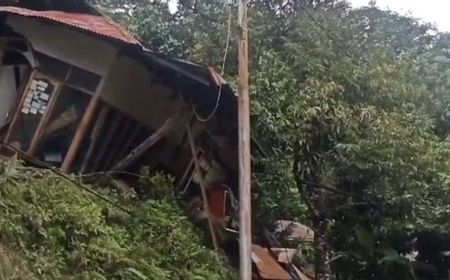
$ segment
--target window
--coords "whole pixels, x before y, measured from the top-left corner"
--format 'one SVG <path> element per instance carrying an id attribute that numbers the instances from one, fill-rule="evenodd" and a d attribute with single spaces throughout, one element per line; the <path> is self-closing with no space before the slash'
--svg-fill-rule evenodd
<path id="1" fill-rule="evenodd" d="M 89 101 L 90 100 L 89 95 L 67 86 L 63 86 L 58 96 L 42 138 L 38 155 L 39 159 L 55 165 L 56 166 L 60 166 L 65 156 L 80 122 Z"/>
<path id="2" fill-rule="evenodd" d="M 43 75 L 36 73 L 31 76 L 22 98 L 22 102 L 19 106 L 19 114 L 11 129 L 11 133 L 10 142 L 15 142 L 17 146 L 24 150 L 28 148 L 32 138 L 38 126 L 50 100 L 57 90 L 58 86 L 57 82 L 49 79 Z"/>

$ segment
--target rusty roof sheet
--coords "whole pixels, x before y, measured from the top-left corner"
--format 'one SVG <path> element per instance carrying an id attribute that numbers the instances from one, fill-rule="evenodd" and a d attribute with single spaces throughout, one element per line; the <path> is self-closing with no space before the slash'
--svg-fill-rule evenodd
<path id="1" fill-rule="evenodd" d="M 274 280 L 289 280 L 293 278 L 289 274 L 285 269 L 281 267 L 277 260 L 272 257 L 268 249 L 257 245 L 252 245 L 252 262 L 256 265 L 259 274 L 262 279 L 269 280 L 273 279 Z"/>
<path id="2" fill-rule="evenodd" d="M 58 11 L 35 11 L 23 8 L 6 6 L 0 6 L 0 13 L 17 15 L 27 17 L 36 18 L 49 21 L 54 22 L 91 33 L 99 35 L 103 37 L 120 41 L 132 45 L 140 45 L 139 41 L 117 24 L 107 17 L 87 14 L 69 13 Z"/>
<path id="3" fill-rule="evenodd" d="M 86 14 L 58 11 L 36 11 L 18 7 L 6 6 L 0 6 L 0 14 L 12 15 L 16 15 L 24 17 L 34 18 L 72 28 L 120 43 L 124 43 L 129 46 L 133 54 L 145 64 L 154 66 L 160 71 L 175 75 L 167 75 L 174 82 L 184 83 L 185 80 L 189 83 L 195 82 L 210 88 L 210 92 L 215 93 L 210 97 L 215 98 L 218 93 L 217 88 L 221 88 L 223 93 L 220 107 L 227 107 L 227 110 L 219 110 L 218 113 L 234 118 L 237 116 L 237 105 L 235 101 L 236 97 L 232 89 L 222 77 L 215 71 L 209 67 L 184 60 L 157 53 L 144 48 L 142 44 L 122 27 L 106 16 L 93 14 Z"/>

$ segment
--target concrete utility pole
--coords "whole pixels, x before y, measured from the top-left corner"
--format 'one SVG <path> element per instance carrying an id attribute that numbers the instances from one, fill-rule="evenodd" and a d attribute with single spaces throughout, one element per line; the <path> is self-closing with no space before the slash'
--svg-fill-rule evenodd
<path id="1" fill-rule="evenodd" d="M 247 11 L 247 0 L 238 0 L 238 51 L 239 73 L 239 207 L 240 231 L 239 229 L 240 262 L 240 280 L 252 280 L 252 271 L 251 248 L 252 243 L 251 222 L 251 173 L 250 116 L 249 78 L 248 67 L 248 34 Z"/>

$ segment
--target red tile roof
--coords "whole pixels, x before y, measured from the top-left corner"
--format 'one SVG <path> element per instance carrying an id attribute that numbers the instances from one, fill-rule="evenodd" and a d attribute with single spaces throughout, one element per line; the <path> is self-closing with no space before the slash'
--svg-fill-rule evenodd
<path id="1" fill-rule="evenodd" d="M 0 13 L 6 14 L 10 14 L 41 19 L 54 22 L 87 32 L 96 34 L 106 38 L 118 40 L 131 45 L 140 45 L 139 41 L 117 24 L 108 18 L 104 16 L 74 13 L 69 13 L 58 11 L 35 11 L 18 7 L 0 6 Z"/>

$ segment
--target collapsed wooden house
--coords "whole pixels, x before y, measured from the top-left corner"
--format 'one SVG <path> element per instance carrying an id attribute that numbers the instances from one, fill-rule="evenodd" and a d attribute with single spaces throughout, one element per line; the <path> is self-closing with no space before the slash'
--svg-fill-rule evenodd
<path id="1" fill-rule="evenodd" d="M 134 173 L 144 166 L 151 166 L 167 172 L 175 176 L 180 193 L 190 193 L 190 208 L 195 209 L 197 218 L 205 220 L 205 216 L 213 220 L 212 232 L 229 228 L 232 233 L 237 229 L 237 201 L 234 195 L 237 190 L 238 173 L 237 120 L 237 100 L 230 86 L 212 68 L 166 56 L 146 49 L 131 35 L 122 28 L 81 0 L 65 1 L 18 1 L 26 3 L 14 7 L 0 6 L 0 147 L 4 153 L 11 147 L 35 159 L 60 169 L 64 172 L 87 174 L 112 171 Z M 228 238 L 218 233 L 216 243 L 222 242 Z M 205 214 L 205 198 L 207 207 L 210 214 Z"/>
<path id="2" fill-rule="evenodd" d="M 158 165 L 181 177 L 192 157 L 186 134 L 186 125 L 191 127 L 198 150 L 208 151 L 214 166 L 224 167 L 220 172 L 235 172 L 236 138 L 236 109 L 233 93 L 230 88 L 212 69 L 191 63 L 165 57 L 146 50 L 134 38 L 102 15 L 72 13 L 56 11 L 35 11 L 13 7 L 0 7 L 0 13 L 2 17 L 0 55 L 3 59 L 0 77 L 1 102 L 0 113 L 0 123 L 3 141 L 14 145 L 31 156 L 60 168 L 66 172 L 89 172 L 109 170 L 115 168 L 126 169 L 136 165 Z M 152 141 L 138 151 L 134 150 L 150 136 L 154 136 Z M 202 122 L 201 118 L 214 111 L 214 116 L 207 122 Z"/>

